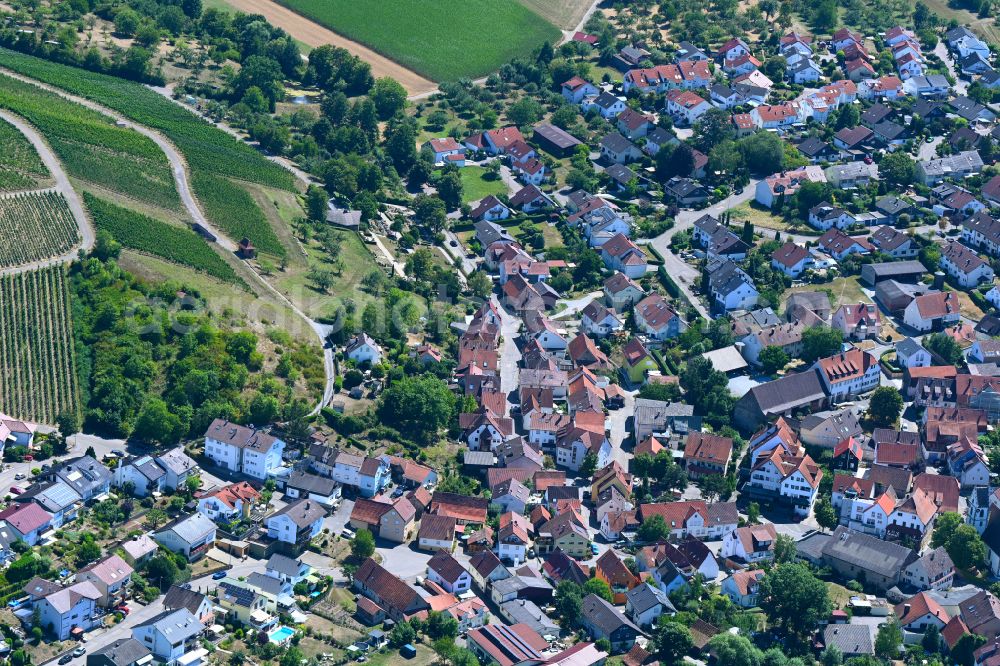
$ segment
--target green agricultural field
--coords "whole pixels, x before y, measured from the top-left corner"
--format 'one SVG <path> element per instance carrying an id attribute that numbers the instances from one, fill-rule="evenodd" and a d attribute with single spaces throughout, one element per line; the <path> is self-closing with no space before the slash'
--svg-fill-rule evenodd
<path id="1" fill-rule="evenodd" d="M 31 143 L 14 127 L 5 122 L 0 121 L 0 144 L 3 148 L 0 152 L 0 191 L 11 191 L 37 188 L 43 180 L 49 177 L 49 173 Z"/>
<path id="2" fill-rule="evenodd" d="M 526 55 L 546 40 L 555 43 L 562 35 L 556 27 L 515 0 L 335 0 L 278 0 L 281 4 L 345 36 L 360 42 L 422 75 L 439 82 L 487 75 L 515 56 Z"/>
<path id="3" fill-rule="evenodd" d="M 286 250 L 269 224 L 264 214 L 247 191 L 228 179 L 218 177 L 204 171 L 196 171 L 192 180 L 193 187 L 200 199 L 207 217 L 220 227 L 222 231 L 237 243 L 243 238 L 248 238 L 258 251 L 280 257 L 285 256 Z"/>
<path id="4" fill-rule="evenodd" d="M 64 254 L 80 241 L 78 226 L 63 195 L 53 192 L 20 193 L 0 198 L 0 267 L 17 266 Z"/>
<path id="5" fill-rule="evenodd" d="M 180 203 L 166 156 L 152 140 L 134 131 L 119 127 L 109 118 L 40 88 L 0 75 L 0 106 L 24 118 L 34 126 L 50 145 L 70 175 L 131 198 L 165 208 L 177 208 Z"/>
<path id="6" fill-rule="evenodd" d="M 227 282 L 242 283 L 232 266 L 212 250 L 204 240 L 192 230 L 172 225 L 113 204 L 84 191 L 84 198 L 96 227 L 107 231 L 123 246 L 154 255 L 204 272 Z"/>

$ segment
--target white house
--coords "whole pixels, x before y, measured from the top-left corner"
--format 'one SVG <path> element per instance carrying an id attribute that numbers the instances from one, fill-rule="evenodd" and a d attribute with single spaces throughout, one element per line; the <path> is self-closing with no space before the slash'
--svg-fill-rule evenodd
<path id="1" fill-rule="evenodd" d="M 368 363 L 374 365 L 380 363 L 383 357 L 383 352 L 381 346 L 365 333 L 361 333 L 350 340 L 345 346 L 344 355 L 348 358 L 359 364 Z"/>
<path id="2" fill-rule="evenodd" d="M 756 570 L 738 570 L 722 581 L 721 588 L 722 594 L 728 596 L 733 603 L 743 608 L 752 608 L 758 606 L 759 584 L 765 573 L 761 568 Z"/>
<path id="3" fill-rule="evenodd" d="M 297 546 L 304 546 L 322 531 L 322 524 L 326 514 L 326 510 L 320 503 L 307 499 L 300 499 L 268 517 L 266 521 L 268 537 Z"/>
<path id="4" fill-rule="evenodd" d="M 427 576 L 429 580 L 439 585 L 448 592 L 457 595 L 469 590 L 472 585 L 472 576 L 449 552 L 439 551 L 427 562 Z"/>
<path id="5" fill-rule="evenodd" d="M 187 653 L 189 648 L 197 645 L 197 639 L 205 628 L 197 618 L 186 608 L 165 611 L 132 628 L 132 637 L 146 647 L 160 661 L 169 665 L 174 664 Z"/>
<path id="6" fill-rule="evenodd" d="M 933 327 L 941 328 L 960 321 L 960 306 L 957 296 L 954 292 L 935 292 L 918 296 L 907 305 L 904 311 L 904 323 L 914 329 L 921 332 L 930 331 Z"/>
<path id="7" fill-rule="evenodd" d="M 87 632 L 99 623 L 99 617 L 95 617 L 96 603 L 101 597 L 101 593 L 91 581 L 81 581 L 69 587 L 63 587 L 58 584 L 35 578 L 25 590 L 33 603 L 33 607 L 39 611 L 39 626 L 60 640 L 68 640 L 73 629 L 78 627 Z"/>
<path id="8" fill-rule="evenodd" d="M 153 534 L 153 539 L 162 546 L 173 552 L 184 555 L 189 561 L 193 561 L 201 557 L 213 546 L 216 535 L 216 524 L 202 513 L 195 513 L 168 524 Z"/>
<path id="9" fill-rule="evenodd" d="M 968 288 L 974 287 L 982 282 L 993 279 L 994 273 L 988 262 L 979 257 L 973 250 L 958 242 L 953 241 L 946 244 L 941 253 L 940 266 L 963 287 Z"/>
<path id="10" fill-rule="evenodd" d="M 724 539 L 720 554 L 723 558 L 734 559 L 747 563 L 757 562 L 772 559 L 776 534 L 774 525 L 769 523 L 758 525 L 748 525 L 729 532 Z"/>
<path id="11" fill-rule="evenodd" d="M 817 360 L 814 367 L 818 370 L 823 383 L 833 402 L 839 402 L 875 389 L 879 385 L 881 374 L 879 362 L 872 354 L 853 347 L 848 351 L 829 357 Z"/>
<path id="12" fill-rule="evenodd" d="M 582 311 L 581 328 L 589 334 L 599 338 L 606 337 L 622 330 L 624 324 L 617 316 L 596 300 L 589 303 Z"/>
<path id="13" fill-rule="evenodd" d="M 912 338 L 907 337 L 902 341 L 896 344 L 896 355 L 897 365 L 904 368 L 927 367 L 931 366 L 931 360 L 930 353 L 921 345 Z"/>
<path id="14" fill-rule="evenodd" d="M 698 95 L 688 90 L 672 90 L 667 93 L 665 109 L 677 125 L 693 125 L 703 115 L 713 108 L 710 103 Z"/>
<path id="15" fill-rule="evenodd" d="M 261 480 L 266 479 L 282 466 L 282 456 L 285 446 L 283 441 L 265 432 L 232 423 L 223 419 L 215 419 L 205 433 L 205 455 L 216 464 L 232 472 L 242 473 Z"/>

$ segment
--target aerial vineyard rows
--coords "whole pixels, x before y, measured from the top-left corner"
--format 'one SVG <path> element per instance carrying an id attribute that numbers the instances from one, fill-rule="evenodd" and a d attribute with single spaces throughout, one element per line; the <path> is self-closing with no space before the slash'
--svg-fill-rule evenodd
<path id="1" fill-rule="evenodd" d="M 236 242 L 245 237 L 250 239 L 259 251 L 283 257 L 286 251 L 262 212 L 248 193 L 228 179 L 217 177 L 206 171 L 196 171 L 193 175 L 192 184 L 195 191 L 204 207 L 205 215 Z"/>
<path id="2" fill-rule="evenodd" d="M 60 159 L 70 175 L 132 198 L 167 208 L 179 207 L 179 200 L 167 159 L 155 143 L 134 131 L 116 126 L 111 119 L 35 86 L 6 77 L 0 77 L 0 106 L 26 119 L 41 133 Z"/>
<path id="3" fill-rule="evenodd" d="M 58 266 L 30 272 L 0 277 L 0 316 L 5 325 L 0 329 L 0 410 L 14 417 L 52 424 L 61 412 L 77 412 L 79 408 L 77 377 L 74 364 L 73 335 L 69 295 L 63 268 Z"/>
<path id="4" fill-rule="evenodd" d="M 123 246 L 161 257 L 173 262 L 192 267 L 227 282 L 242 283 L 232 267 L 209 247 L 207 243 L 192 230 L 170 225 L 161 221 L 115 205 L 84 192 L 85 203 L 97 228 L 106 230 Z"/>
<path id="5" fill-rule="evenodd" d="M 11 267 L 64 254 L 80 241 L 79 229 L 66 201 L 61 194 L 54 192 L 22 193 L 0 196 L 0 267 Z"/>
<path id="6" fill-rule="evenodd" d="M 0 48 L 0 65 L 95 101 L 115 110 L 138 123 L 160 131 L 170 139 L 184 155 L 190 168 L 196 172 L 203 170 L 215 174 L 291 191 L 295 189 L 295 178 L 290 172 L 271 162 L 251 147 L 197 117 L 190 112 L 155 92 L 137 83 L 52 62 Z"/>
<path id="7" fill-rule="evenodd" d="M 48 171 L 30 142 L 14 127 L 0 120 L 0 180 L 0 191 L 11 191 L 37 188 L 41 181 L 49 176 Z"/>

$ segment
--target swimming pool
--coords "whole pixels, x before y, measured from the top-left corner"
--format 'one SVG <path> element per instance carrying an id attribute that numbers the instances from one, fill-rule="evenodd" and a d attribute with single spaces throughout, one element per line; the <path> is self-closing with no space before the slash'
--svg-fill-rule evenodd
<path id="1" fill-rule="evenodd" d="M 270 642 L 279 645 L 283 644 L 290 640 L 295 635 L 295 630 L 286 626 L 281 626 L 271 632 L 268 636 Z"/>

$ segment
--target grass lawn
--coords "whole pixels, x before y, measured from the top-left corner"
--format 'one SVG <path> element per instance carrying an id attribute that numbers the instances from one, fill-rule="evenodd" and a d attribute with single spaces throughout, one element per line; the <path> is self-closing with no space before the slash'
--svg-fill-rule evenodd
<path id="1" fill-rule="evenodd" d="M 369 654 L 367 663 L 371 666 L 395 666 L 398 664 L 405 664 L 408 666 L 428 666 L 438 660 L 437 654 L 432 649 L 425 645 L 419 643 L 415 646 L 417 651 L 415 656 L 410 659 L 403 659 L 398 650 L 390 647 L 381 652 Z"/>
<path id="2" fill-rule="evenodd" d="M 507 194 L 507 189 L 502 179 L 488 180 L 484 177 L 486 173 L 485 168 L 477 166 L 467 166 L 459 170 L 463 189 L 463 203 L 469 203 L 480 200 L 489 195 Z"/>
<path id="3" fill-rule="evenodd" d="M 281 4 L 345 36 L 358 41 L 420 74 L 436 81 L 444 81 L 485 76 L 513 57 L 527 54 L 546 40 L 555 43 L 562 36 L 556 27 L 515 0 L 366 0 L 279 0 Z"/>
<path id="4" fill-rule="evenodd" d="M 783 312 L 790 295 L 795 292 L 812 291 L 827 291 L 832 293 L 831 304 L 835 309 L 840 305 L 845 304 L 871 301 L 862 290 L 858 281 L 860 276 L 850 276 L 848 277 L 839 277 L 828 283 L 818 284 L 809 284 L 793 287 L 787 290 L 783 295 L 781 307 Z"/>
<path id="5" fill-rule="evenodd" d="M 334 273 L 332 285 L 327 293 L 319 292 L 309 278 L 310 267 L 316 267 L 325 270 L 334 270 L 326 253 L 314 240 L 305 249 L 308 259 L 303 262 L 290 263 L 285 271 L 275 271 L 272 282 L 307 314 L 314 318 L 335 315 L 343 298 L 349 298 L 354 300 L 360 311 L 372 297 L 360 288 L 361 281 L 372 269 L 379 268 L 372 253 L 356 233 L 337 230 L 336 234 L 340 240 L 340 271 Z"/>
<path id="6" fill-rule="evenodd" d="M 975 322 L 981 320 L 985 313 L 974 303 L 966 291 L 955 291 L 959 299 L 961 315 Z"/>
<path id="7" fill-rule="evenodd" d="M 748 204 L 743 204 L 732 209 L 733 219 L 741 223 L 744 219 L 749 219 L 754 226 L 760 228 L 765 228 L 784 232 L 790 229 L 790 225 L 780 217 L 772 214 L 769 210 Z M 742 228 L 740 224 L 735 226 Z"/>
<path id="8" fill-rule="evenodd" d="M 856 595 L 857 593 L 852 592 L 845 587 L 836 583 L 828 582 L 827 585 L 830 599 L 835 609 L 842 609 L 846 608 L 851 597 Z"/>

